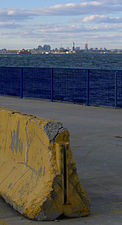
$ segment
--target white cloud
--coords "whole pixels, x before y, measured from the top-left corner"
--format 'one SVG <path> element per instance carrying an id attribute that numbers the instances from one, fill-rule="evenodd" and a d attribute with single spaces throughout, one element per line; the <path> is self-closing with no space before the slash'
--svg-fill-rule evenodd
<path id="1" fill-rule="evenodd" d="M 18 21 L 23 20 L 30 19 L 37 16 L 73 16 L 84 15 L 99 14 L 97 15 L 113 13 L 117 12 L 121 12 L 122 8 L 122 3 L 119 1 L 111 0 L 106 0 L 101 1 L 99 0 L 97 1 L 84 1 L 80 3 L 71 3 L 54 5 L 49 7 L 37 9 L 32 9 L 28 10 L 22 9 L 0 9 L 0 20 L 5 20 L 14 19 Z"/>
<path id="2" fill-rule="evenodd" d="M 94 34 L 100 35 L 102 33 L 107 33 L 112 32 L 113 34 L 117 32 L 122 29 L 122 24 L 106 24 L 92 25 L 94 26 L 80 24 L 74 25 L 76 24 L 67 25 L 69 24 L 64 25 L 60 24 L 59 25 L 55 24 L 45 25 L 47 24 L 41 25 L 35 25 L 30 24 L 29 26 L 27 25 L 24 26 L 23 29 L 20 29 L 9 32 L 7 33 L 13 33 L 14 37 L 19 36 L 30 39 L 32 37 L 36 39 L 37 38 L 42 37 L 42 36 L 46 38 L 47 36 L 50 38 L 51 38 L 53 34 L 55 40 L 57 34 L 60 38 L 63 34 L 63 36 L 69 36 L 74 38 L 74 37 L 79 35 L 80 38 L 80 35 L 88 35 L 90 36 Z M 6 26 L 9 26 L 9 24 L 6 24 Z M 0 26 L 2 25 L 1 23 Z"/>
<path id="3" fill-rule="evenodd" d="M 36 9 L 14 9 L 16 8 L 8 9 L 0 9 L 0 18 L 1 38 L 12 38 L 16 39 L 16 37 L 26 40 L 35 40 L 40 39 L 44 41 L 49 41 L 50 43 L 54 43 L 59 41 L 63 41 L 67 43 L 72 40 L 77 40 L 82 41 L 82 39 L 87 40 L 93 39 L 102 40 L 108 39 L 115 40 L 121 36 L 122 24 L 122 18 L 120 14 L 122 10 L 122 2 L 119 0 L 98 0 L 94 1 L 90 0 L 85 0 L 80 3 L 75 3 L 59 4 L 44 8 Z M 54 16 L 58 16 L 56 18 L 56 23 L 54 23 Z M 64 17 L 69 19 L 70 23 L 64 19 Z M 4 28 L 6 32 L 2 32 Z M 44 22 L 48 20 L 48 23 Z"/>
<path id="4" fill-rule="evenodd" d="M 56 5 L 49 7 L 41 9 L 36 9 L 32 11 L 34 15 L 51 16 L 56 16 L 54 15 L 63 16 L 73 16 L 89 14 L 93 13 L 97 13 L 101 14 L 105 13 L 120 12 L 122 8 L 122 5 L 118 5 L 114 0 L 112 0 L 111 3 L 108 1 L 89 1 L 91 2 L 86 1 L 79 3 L 72 3 Z"/>
<path id="5" fill-rule="evenodd" d="M 15 14 L 15 10 L 10 10 L 12 9 L 8 10 L 8 15 L 14 15 Z"/>
<path id="6" fill-rule="evenodd" d="M 20 24 L 16 24 L 14 21 L 6 21 L 8 22 L 3 21 L 5 22 L 0 22 L 0 28 L 9 29 L 14 29 L 22 27 L 21 26 Z"/>
<path id="7" fill-rule="evenodd" d="M 92 15 L 90 16 L 84 17 L 82 20 L 82 22 L 88 23 L 92 23 L 90 22 L 95 23 L 122 23 L 122 18 L 120 17 L 111 17 L 103 15 Z"/>
<path id="8" fill-rule="evenodd" d="M 12 20 L 19 21 L 28 20 L 26 19 L 32 18 L 33 14 L 32 12 L 31 14 L 29 10 L 15 9 L 0 9 L 0 21 L 8 21 Z"/>

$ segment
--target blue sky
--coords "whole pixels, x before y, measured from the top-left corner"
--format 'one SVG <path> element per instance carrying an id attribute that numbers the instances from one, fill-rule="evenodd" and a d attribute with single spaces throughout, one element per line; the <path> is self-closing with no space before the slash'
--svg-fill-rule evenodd
<path id="1" fill-rule="evenodd" d="M 31 48 L 35 48 L 39 45 L 50 44 L 52 48 L 59 47 L 72 47 L 72 43 L 75 42 L 75 45 L 84 48 L 84 43 L 88 42 L 89 49 L 90 48 L 100 47 L 109 49 L 114 48 L 122 48 L 122 1 L 120 0 L 63 0 L 18 0 L 0 0 L 0 49 L 4 48 L 11 49 Z"/>

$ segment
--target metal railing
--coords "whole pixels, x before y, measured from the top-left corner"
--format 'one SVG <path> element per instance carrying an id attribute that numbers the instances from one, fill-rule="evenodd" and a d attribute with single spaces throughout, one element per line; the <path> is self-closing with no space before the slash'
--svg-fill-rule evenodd
<path id="1" fill-rule="evenodd" d="M 97 69 L 68 68 L 59 68 L 53 67 L 55 68 L 33 67 L 0 67 L 0 94 L 2 95 L 19 96 L 20 98 L 27 97 L 37 98 L 44 99 L 49 99 L 52 101 L 63 101 L 83 104 L 90 105 L 98 105 L 118 107 L 122 107 L 122 70 Z"/>

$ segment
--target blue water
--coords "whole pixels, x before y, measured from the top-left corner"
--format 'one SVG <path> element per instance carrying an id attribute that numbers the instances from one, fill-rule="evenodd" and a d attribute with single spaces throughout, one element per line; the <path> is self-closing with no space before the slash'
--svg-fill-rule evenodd
<path id="1" fill-rule="evenodd" d="M 42 67 L 72 67 L 91 68 L 97 68 L 106 69 L 104 68 L 111 69 L 122 69 L 122 54 L 111 54 L 113 53 L 108 54 L 92 53 L 87 52 L 84 52 L 75 54 L 55 55 L 51 54 L 47 55 L 41 55 L 43 54 L 33 55 L 0 55 L 0 66 L 14 66 L 14 67 L 19 66 L 23 66 Z"/>

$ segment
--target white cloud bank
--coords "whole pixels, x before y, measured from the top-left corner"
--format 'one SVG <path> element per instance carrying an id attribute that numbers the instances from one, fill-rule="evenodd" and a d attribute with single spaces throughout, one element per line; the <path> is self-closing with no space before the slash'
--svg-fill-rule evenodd
<path id="1" fill-rule="evenodd" d="M 111 40 L 116 37 L 117 42 L 117 38 L 121 37 L 122 21 L 121 10 L 122 12 L 122 2 L 119 0 L 104 0 L 90 1 L 81 1 L 81 3 L 77 3 L 59 4 L 44 8 L 36 9 L 4 9 L 0 9 L 0 29 L 1 27 L 0 39 L 5 37 L 9 39 L 14 38 L 17 36 L 24 40 L 31 39 L 38 39 L 43 40 L 44 43 L 48 41 L 51 43 L 64 42 L 66 41 L 68 45 L 68 38 L 70 42 L 75 39 L 79 44 L 81 39 L 80 37 L 82 34 L 82 41 L 93 42 L 96 36 L 97 40 L 101 40 L 101 32 L 104 33 L 104 37 L 108 40 L 108 36 Z M 47 25 L 44 18 L 48 17 L 50 21 Z M 70 24 L 64 20 L 64 17 L 69 18 Z M 54 24 L 54 19 L 55 15 L 58 21 Z M 122 41 L 119 39 L 119 43 L 122 43 Z M 64 24 L 59 22 L 64 21 Z M 105 38 L 104 39 L 105 44 Z"/>
<path id="2" fill-rule="evenodd" d="M 120 1 L 116 0 L 117 1 L 113 0 L 109 1 L 110 0 L 103 1 L 105 0 L 101 1 L 100 0 L 98 1 L 85 1 L 80 3 L 76 3 L 60 4 L 51 6 L 46 8 L 34 9 L 27 10 L 23 9 L 0 9 L 0 20 L 6 20 L 10 19 L 21 20 L 29 19 L 33 17 L 40 16 L 76 16 L 81 15 L 100 14 L 105 14 L 121 12 L 122 8 L 122 4 Z"/>

